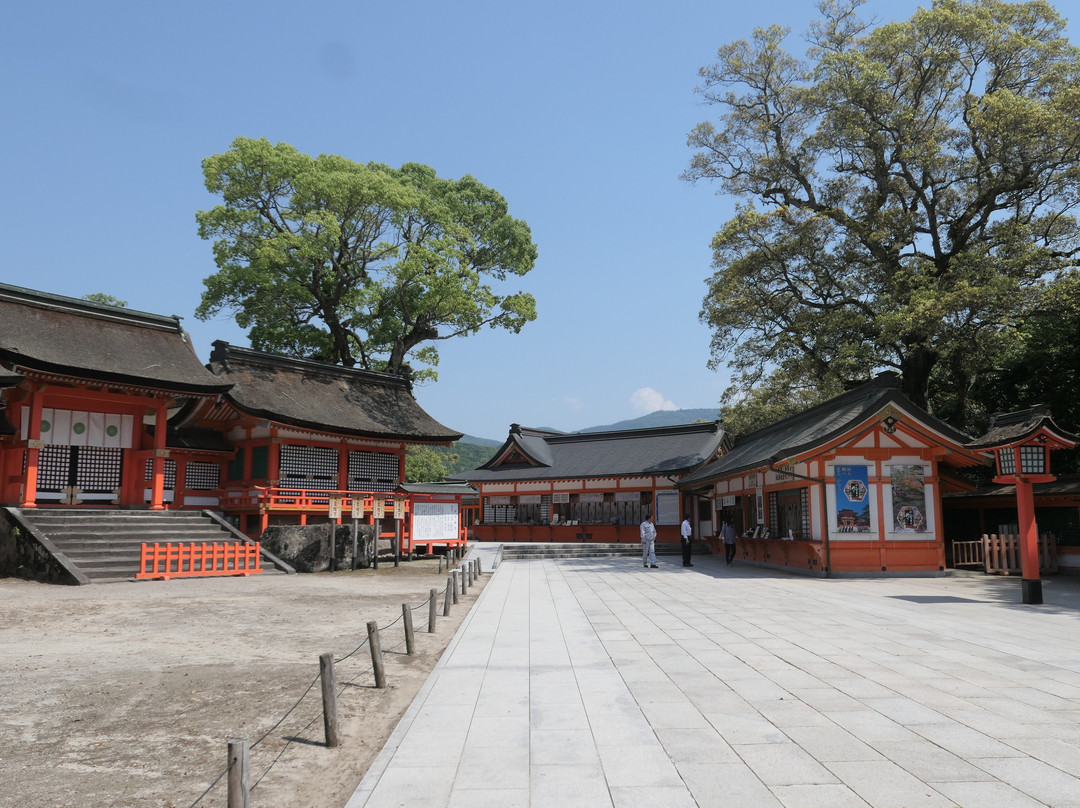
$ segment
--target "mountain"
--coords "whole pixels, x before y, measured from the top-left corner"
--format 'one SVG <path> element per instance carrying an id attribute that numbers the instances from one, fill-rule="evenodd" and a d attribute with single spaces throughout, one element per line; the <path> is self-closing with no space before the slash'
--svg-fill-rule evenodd
<path id="1" fill-rule="evenodd" d="M 679 425 L 700 421 L 713 422 L 719 417 L 719 408 L 690 408 L 674 410 L 659 410 L 644 416 L 605 425 L 589 427 L 569 434 L 592 432 L 600 432 Z M 460 439 L 459 444 L 470 444 L 494 449 L 502 445 L 503 440 L 494 440 L 465 435 Z M 538 427 L 550 431 L 562 431 L 549 427 Z"/>
<path id="2" fill-rule="evenodd" d="M 618 422 L 611 424 L 586 428 L 578 432 L 601 432 L 680 425 L 702 421 L 711 422 L 716 420 L 720 417 L 718 408 L 694 408 L 674 410 L 660 410 L 638 418 Z"/>
<path id="3" fill-rule="evenodd" d="M 494 440 L 472 436 L 465 434 L 459 441 L 459 443 L 466 443 L 485 447 L 496 448 L 502 445 L 503 441 L 501 440 Z"/>

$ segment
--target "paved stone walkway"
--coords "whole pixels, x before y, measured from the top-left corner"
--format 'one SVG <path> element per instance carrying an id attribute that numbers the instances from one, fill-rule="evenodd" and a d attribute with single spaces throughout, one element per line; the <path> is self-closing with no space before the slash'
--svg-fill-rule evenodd
<path id="1" fill-rule="evenodd" d="M 792 576 L 704 557 L 691 570 L 665 559 L 658 570 L 643 569 L 636 559 L 505 561 L 493 576 L 449 647 L 346 808 L 684 808 L 953 808 L 1080 808 L 1080 579 L 1055 577 L 1044 580 L 1044 606 L 1022 606 L 1019 580 L 987 577 L 842 579 L 826 580 Z"/>

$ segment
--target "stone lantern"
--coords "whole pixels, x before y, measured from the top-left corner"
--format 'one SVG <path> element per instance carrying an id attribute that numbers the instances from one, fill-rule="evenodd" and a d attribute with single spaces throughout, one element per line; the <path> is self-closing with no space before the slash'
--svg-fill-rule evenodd
<path id="1" fill-rule="evenodd" d="M 994 483 L 1015 485 L 1016 489 L 1022 577 L 1022 595 L 1024 604 L 1043 604 L 1038 553 L 1038 539 L 1032 486 L 1036 483 L 1051 482 L 1056 479 L 1050 472 L 1050 451 L 1075 448 L 1080 442 L 1080 437 L 1061 430 L 1053 421 L 1049 410 L 1044 404 L 1026 410 L 1010 413 L 997 413 L 992 416 L 989 431 L 967 447 L 975 450 L 993 452 L 997 473 Z"/>

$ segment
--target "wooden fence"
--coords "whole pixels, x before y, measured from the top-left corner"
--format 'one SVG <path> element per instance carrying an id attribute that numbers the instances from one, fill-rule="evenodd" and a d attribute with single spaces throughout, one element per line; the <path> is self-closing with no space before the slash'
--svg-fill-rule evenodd
<path id="1" fill-rule="evenodd" d="M 981 540 L 952 543 L 953 567 L 982 567 L 986 573 L 1003 574 L 1017 574 L 1022 571 L 1020 543 L 1020 537 L 1014 534 L 983 534 Z M 1038 544 L 1040 574 L 1056 573 L 1058 569 L 1058 552 L 1056 536 L 1050 532 L 1039 535 Z"/>
<path id="2" fill-rule="evenodd" d="M 135 577 L 139 579 L 167 579 L 179 577 L 242 576 L 261 573 L 260 543 L 214 543 L 142 543 L 139 570 Z"/>

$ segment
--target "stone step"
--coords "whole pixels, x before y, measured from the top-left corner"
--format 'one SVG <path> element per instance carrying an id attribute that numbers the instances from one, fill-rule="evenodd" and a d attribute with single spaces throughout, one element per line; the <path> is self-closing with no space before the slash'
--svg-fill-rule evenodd
<path id="1" fill-rule="evenodd" d="M 159 511 L 114 511 L 56 510 L 49 509 L 32 512 L 23 511 L 23 517 L 41 533 L 83 574 L 93 582 L 122 581 L 134 580 L 139 568 L 142 544 L 192 543 L 197 544 L 230 543 L 239 540 L 221 525 L 199 512 Z M 264 573 L 281 572 L 264 556 Z"/>

